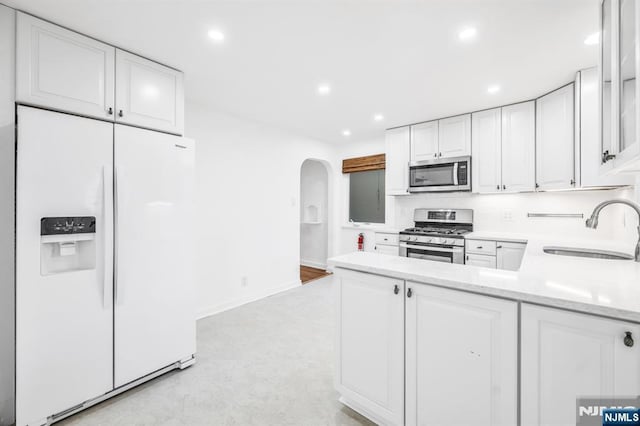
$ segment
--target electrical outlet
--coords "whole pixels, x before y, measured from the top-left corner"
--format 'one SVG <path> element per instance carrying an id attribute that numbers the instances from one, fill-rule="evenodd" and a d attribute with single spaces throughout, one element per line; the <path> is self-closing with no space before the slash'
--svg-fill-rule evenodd
<path id="1" fill-rule="evenodd" d="M 246 276 L 242 276 L 241 279 L 241 287 L 245 287 L 248 286 L 248 277 Z"/>
<path id="2" fill-rule="evenodd" d="M 503 213 L 503 220 L 507 222 L 512 222 L 513 220 L 513 211 L 511 210 L 504 210 Z"/>

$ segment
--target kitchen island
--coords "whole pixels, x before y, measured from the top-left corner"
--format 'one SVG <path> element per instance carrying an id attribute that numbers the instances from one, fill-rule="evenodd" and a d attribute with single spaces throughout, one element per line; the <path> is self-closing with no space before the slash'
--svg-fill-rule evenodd
<path id="1" fill-rule="evenodd" d="M 434 424 L 513 425 L 576 424 L 576 398 L 587 396 L 617 397 L 640 395 L 640 352 L 636 341 L 640 333 L 640 264 L 630 261 L 589 259 L 545 254 L 542 249 L 549 245 L 594 247 L 594 242 L 562 242 L 526 237 L 527 245 L 520 269 L 515 272 L 368 253 L 353 253 L 332 258 L 329 262 L 336 272 L 337 318 L 336 349 L 336 386 L 342 402 L 378 423 L 399 425 Z M 621 247 L 604 246 L 600 242 L 598 248 L 617 249 Z"/>

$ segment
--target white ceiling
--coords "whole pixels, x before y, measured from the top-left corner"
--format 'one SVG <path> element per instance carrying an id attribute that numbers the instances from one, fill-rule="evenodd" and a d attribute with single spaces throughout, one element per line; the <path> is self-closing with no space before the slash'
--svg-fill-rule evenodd
<path id="1" fill-rule="evenodd" d="M 414 1 L 392 0 L 239 0 L 217 1 L 178 0 L 3 0 L 9 5 L 29 12 L 186 71 L 187 98 L 229 113 L 279 127 L 322 140 L 339 143 L 380 137 L 384 128 L 456 114 L 532 98 L 572 80 L 575 70 L 596 64 L 598 47 L 583 44 L 587 35 L 598 30 L 597 0 L 434 0 Z M 478 29 L 477 40 L 467 43 L 459 42 L 458 32 L 468 25 Z M 211 28 L 223 30 L 227 40 L 220 44 L 213 43 L 206 35 Z M 320 83 L 329 83 L 332 89 L 328 96 L 318 96 L 316 89 Z M 488 95 L 487 86 L 497 84 L 503 88 L 498 94 Z M 374 122 L 373 113 L 384 113 L 385 121 Z M 348 139 L 341 134 L 345 128 L 353 133 Z"/>

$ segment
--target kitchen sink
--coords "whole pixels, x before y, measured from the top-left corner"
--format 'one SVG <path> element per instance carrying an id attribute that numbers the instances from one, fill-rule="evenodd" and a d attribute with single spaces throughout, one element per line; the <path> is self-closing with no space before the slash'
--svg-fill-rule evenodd
<path id="1" fill-rule="evenodd" d="M 547 246 L 542 248 L 545 253 L 557 255 L 600 259 L 623 260 L 632 260 L 635 258 L 631 255 L 619 252 L 603 250 L 599 250 L 580 248 L 561 247 L 553 246 Z"/>

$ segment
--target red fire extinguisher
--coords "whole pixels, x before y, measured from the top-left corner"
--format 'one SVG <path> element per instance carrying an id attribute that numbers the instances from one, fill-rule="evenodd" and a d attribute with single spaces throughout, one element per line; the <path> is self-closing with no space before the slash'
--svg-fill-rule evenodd
<path id="1" fill-rule="evenodd" d="M 357 242 L 358 250 L 359 251 L 364 251 L 364 235 L 363 233 L 359 233 Z"/>

